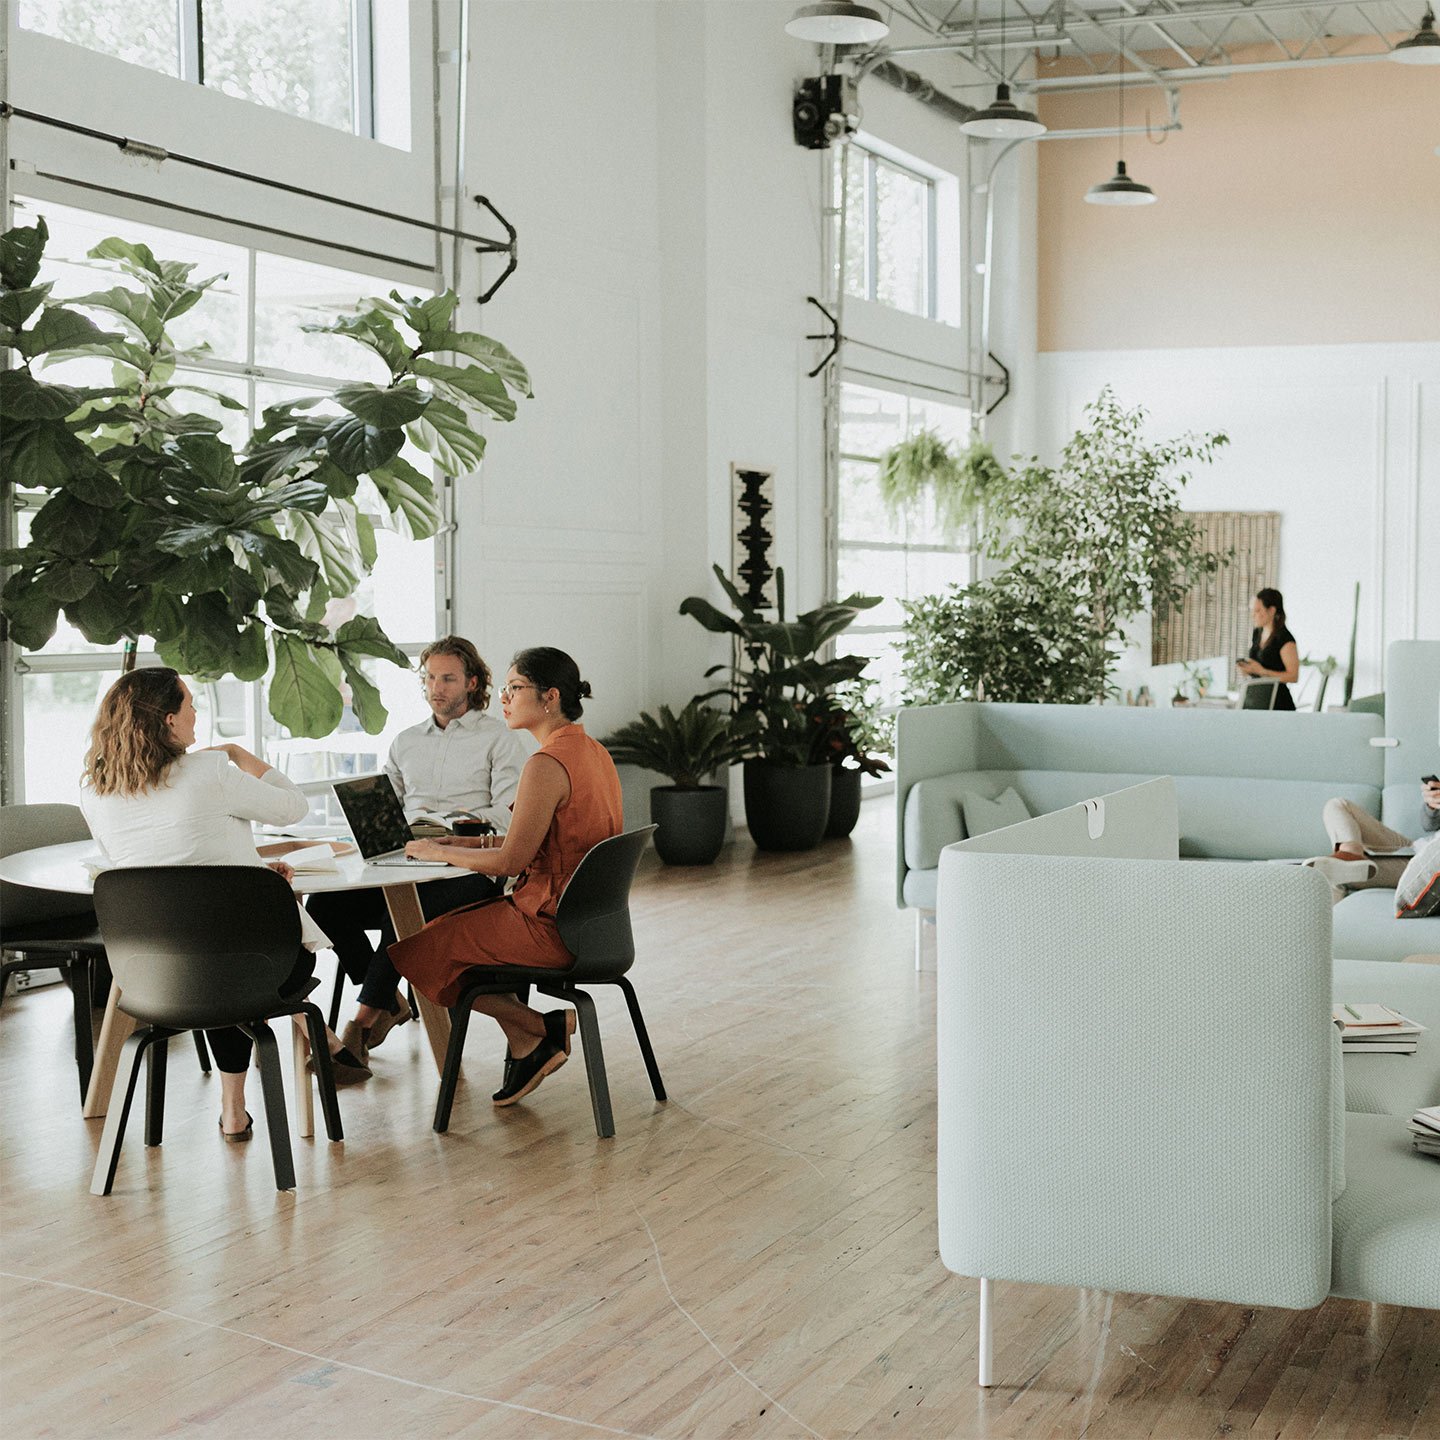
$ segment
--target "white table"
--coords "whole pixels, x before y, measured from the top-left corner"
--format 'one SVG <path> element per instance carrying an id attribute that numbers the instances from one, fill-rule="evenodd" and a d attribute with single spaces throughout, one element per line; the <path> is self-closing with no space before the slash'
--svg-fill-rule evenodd
<path id="1" fill-rule="evenodd" d="M 298 895 L 382 887 L 397 938 L 407 938 L 425 925 L 417 889 L 419 883 L 473 874 L 467 869 L 448 866 L 373 866 L 355 854 L 337 858 L 337 873 L 296 873 L 292 885 Z M 8 882 L 48 890 L 87 895 L 93 893 L 92 867 L 99 867 L 102 858 L 93 839 L 37 848 L 0 858 L 0 877 Z M 105 1115 L 123 1044 L 137 1025 L 120 1007 L 120 989 L 112 983 L 83 1112 L 86 1119 Z M 450 1032 L 448 1012 L 422 995 L 417 995 L 420 1013 L 437 1071 L 442 1071 Z M 313 1100 L 310 1085 L 299 1083 L 304 1071 L 299 1049 L 303 1042 L 297 1029 L 297 1122 L 302 1136 L 313 1134 Z"/>

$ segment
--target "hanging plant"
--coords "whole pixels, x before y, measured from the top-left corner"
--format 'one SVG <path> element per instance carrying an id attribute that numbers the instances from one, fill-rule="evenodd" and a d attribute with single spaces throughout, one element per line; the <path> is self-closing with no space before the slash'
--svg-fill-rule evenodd
<path id="1" fill-rule="evenodd" d="M 989 444 L 975 431 L 966 450 L 960 454 L 934 430 L 922 429 L 890 449 L 881 457 L 877 479 L 883 501 L 896 520 L 913 513 L 930 497 L 938 526 L 946 537 L 956 538 L 977 526 L 983 508 L 1006 478 Z"/>

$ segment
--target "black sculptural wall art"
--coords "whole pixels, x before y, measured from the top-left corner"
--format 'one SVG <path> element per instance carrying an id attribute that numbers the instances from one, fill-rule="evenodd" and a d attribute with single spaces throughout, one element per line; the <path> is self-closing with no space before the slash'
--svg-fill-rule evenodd
<path id="1" fill-rule="evenodd" d="M 773 471 L 731 463 L 734 522 L 731 572 L 745 599 L 757 609 L 772 610 L 776 609 L 775 574 L 772 552 L 774 539 L 771 521 L 774 503 Z"/>

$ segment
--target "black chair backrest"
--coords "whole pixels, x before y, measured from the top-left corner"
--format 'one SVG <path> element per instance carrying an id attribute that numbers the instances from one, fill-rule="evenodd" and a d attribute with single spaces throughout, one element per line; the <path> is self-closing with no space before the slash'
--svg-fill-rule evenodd
<path id="1" fill-rule="evenodd" d="M 0 857 L 50 845 L 90 840 L 91 833 L 80 809 L 74 805 L 50 803 L 6 806 L 0 809 Z M 93 925 L 93 908 L 87 896 L 34 888 L 0 881 L 0 923 L 6 928 L 18 928 L 41 922 L 76 917 L 84 929 Z"/>
<path id="2" fill-rule="evenodd" d="M 577 962 L 565 975 L 578 983 L 593 978 L 611 978 L 627 971 L 635 958 L 629 910 L 629 893 L 639 861 L 657 826 L 651 825 L 600 841 L 587 852 L 568 882 L 557 907 L 556 922 L 560 938 Z"/>
<path id="3" fill-rule="evenodd" d="M 276 1006 L 280 986 L 296 965 L 301 933 L 298 904 L 287 882 L 268 868 L 242 865 L 137 867 L 108 870 L 96 877 L 94 903 L 114 976 L 122 991 L 124 1010 L 143 1022 L 177 1028 L 216 1027 L 254 1019 Z"/>

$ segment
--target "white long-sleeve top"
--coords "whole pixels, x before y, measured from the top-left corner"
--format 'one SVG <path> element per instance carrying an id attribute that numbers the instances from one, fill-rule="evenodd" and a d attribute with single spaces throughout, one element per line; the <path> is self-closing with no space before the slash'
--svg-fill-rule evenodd
<path id="1" fill-rule="evenodd" d="M 223 751 L 203 750 L 185 753 L 172 764 L 159 784 L 135 795 L 99 794 L 82 788 L 81 808 L 108 868 L 162 865 L 265 865 L 255 848 L 251 821 L 277 825 L 294 824 L 308 814 L 308 800 L 293 782 L 273 768 L 257 778 L 237 768 Z M 329 939 L 301 905 L 302 944 L 314 951 L 329 945 Z"/>
<path id="2" fill-rule="evenodd" d="M 385 767 L 410 821 L 430 812 L 439 816 L 462 810 L 491 823 L 499 834 L 508 830 L 520 772 L 529 754 L 519 735 L 491 714 L 470 709 L 440 727 L 433 717 L 400 733 L 392 743 Z"/>

